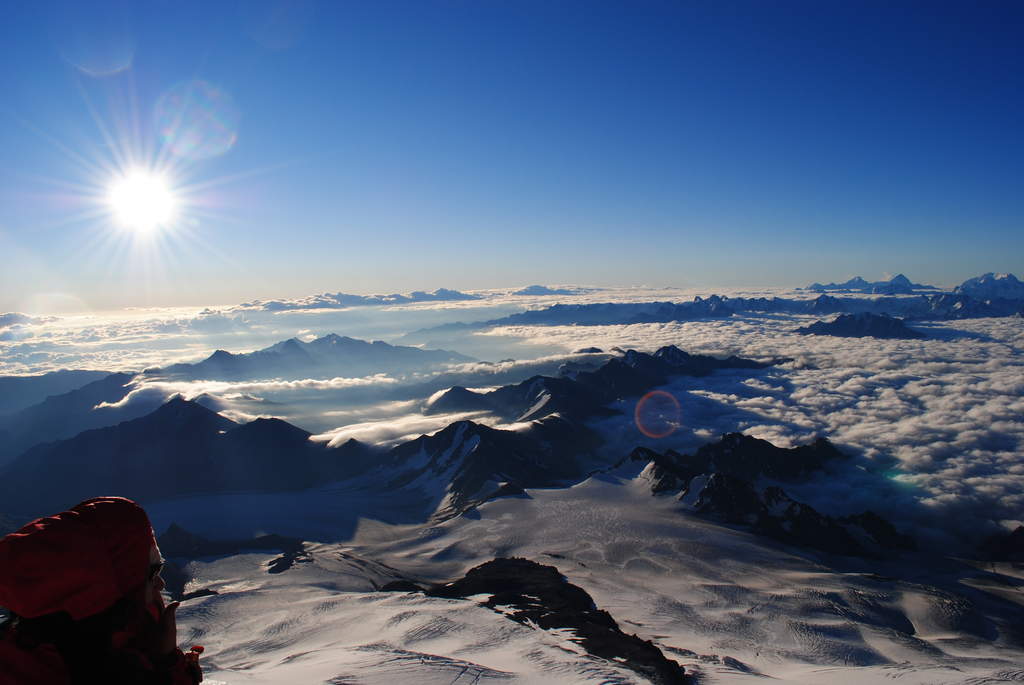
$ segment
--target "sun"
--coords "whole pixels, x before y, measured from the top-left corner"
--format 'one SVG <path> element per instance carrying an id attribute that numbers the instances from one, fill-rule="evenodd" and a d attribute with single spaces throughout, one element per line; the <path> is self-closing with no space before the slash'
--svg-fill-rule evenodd
<path id="1" fill-rule="evenodd" d="M 171 225 L 175 219 L 178 203 L 173 189 L 166 177 L 161 174 L 144 169 L 133 169 L 114 179 L 108 186 L 107 202 L 118 225 L 128 230 L 138 233 L 151 233 Z"/>

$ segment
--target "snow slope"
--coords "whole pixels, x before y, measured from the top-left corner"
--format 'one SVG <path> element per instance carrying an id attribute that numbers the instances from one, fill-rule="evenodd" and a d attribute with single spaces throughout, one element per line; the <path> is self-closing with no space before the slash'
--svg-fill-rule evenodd
<path id="1" fill-rule="evenodd" d="M 834 683 L 981 683 L 1019 680 L 1024 659 L 1024 596 L 1021 573 L 1003 565 L 996 573 L 954 560 L 916 557 L 884 562 L 835 557 L 789 548 L 688 515 L 672 497 L 651 497 L 647 482 L 630 474 L 593 478 L 573 488 L 529 491 L 527 495 L 496 500 L 442 524 L 398 525 L 362 518 L 350 540 L 308 545 L 311 559 L 275 576 L 266 572 L 273 554 L 250 554 L 192 564 L 192 590 L 210 587 L 221 594 L 185 601 L 178 615 L 182 641 L 204 643 L 210 682 L 239 683 L 304 682 L 372 683 L 397 682 L 637 682 L 635 674 L 579 653 L 570 636 L 531 629 L 469 602 L 431 599 L 418 594 L 373 592 L 374 587 L 400 576 L 423 582 L 449 581 L 495 556 L 522 556 L 556 567 L 573 583 L 583 588 L 628 631 L 650 640 L 706 683 L 753 683 L 769 676 L 783 683 Z M 263 507 L 260 524 L 275 526 L 273 509 Z M 294 512 L 279 511 L 282 525 L 297 525 Z M 202 533 L 216 532 L 217 521 L 210 521 Z M 217 506 L 211 499 L 204 508 L 210 514 Z"/>

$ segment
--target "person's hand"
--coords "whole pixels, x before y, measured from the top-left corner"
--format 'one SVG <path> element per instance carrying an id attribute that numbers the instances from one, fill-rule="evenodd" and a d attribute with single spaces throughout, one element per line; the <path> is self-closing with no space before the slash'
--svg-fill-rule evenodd
<path id="1" fill-rule="evenodd" d="M 165 607 L 162 611 L 159 618 L 156 633 L 156 645 L 159 656 L 167 656 L 174 652 L 177 648 L 176 610 L 180 606 L 180 602 L 175 601 Z"/>

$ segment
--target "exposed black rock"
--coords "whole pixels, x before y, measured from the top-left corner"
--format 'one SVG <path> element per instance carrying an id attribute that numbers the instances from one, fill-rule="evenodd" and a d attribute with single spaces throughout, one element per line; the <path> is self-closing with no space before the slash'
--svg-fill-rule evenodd
<path id="1" fill-rule="evenodd" d="M 1024 562 L 1024 526 L 1018 526 L 1014 531 L 1005 533 L 993 535 L 985 539 L 980 546 L 980 551 L 983 559 L 994 561 Z"/>
<path id="2" fill-rule="evenodd" d="M 839 337 L 870 337 L 888 339 L 922 339 L 928 337 L 924 334 L 906 326 L 903 320 L 885 315 L 880 315 L 864 312 L 855 314 L 842 314 L 829 323 L 818 321 L 806 327 L 797 328 L 795 332 L 805 335 L 825 335 Z"/>
<path id="3" fill-rule="evenodd" d="M 822 514 L 810 506 L 792 499 L 779 487 L 769 487 L 759 492 L 750 481 L 732 475 L 713 473 L 708 477 L 697 495 L 693 511 L 727 523 L 748 526 L 755 532 L 793 545 L 810 547 L 834 554 L 849 556 L 874 556 L 881 550 L 914 548 L 912 539 L 899 533 L 885 520 L 870 512 L 839 519 Z"/>
<path id="4" fill-rule="evenodd" d="M 646 464 L 642 474 L 650 484 L 652 494 L 674 494 L 694 512 L 729 524 L 747 526 L 753 531 L 794 545 L 811 547 L 837 554 L 863 556 L 874 556 L 884 550 L 913 549 L 914 539 L 900 533 L 886 520 L 870 511 L 838 518 L 822 514 L 810 506 L 792 499 L 779 486 L 760 488 L 755 484 L 762 478 L 786 481 L 798 481 L 823 468 L 831 461 L 845 457 L 824 438 L 792 449 L 779 448 L 768 442 L 737 433 L 725 435 L 720 441 L 700 447 L 695 455 L 681 455 L 672 451 L 660 454 L 646 448 L 636 448 L 628 458 Z"/>
<path id="5" fill-rule="evenodd" d="M 721 440 L 701 446 L 694 455 L 682 455 L 670 450 L 661 455 L 644 448 L 636 449 L 629 457 L 633 459 L 651 461 L 650 474 L 658 481 L 664 483 L 663 490 L 671 489 L 670 482 L 688 482 L 694 477 L 701 474 L 718 473 L 733 475 L 750 480 L 763 476 L 779 480 L 797 480 L 821 469 L 832 460 L 846 457 L 825 438 L 818 438 L 809 444 L 787 449 L 778 447 L 769 442 L 739 433 L 730 433 L 722 436 Z"/>
<path id="6" fill-rule="evenodd" d="M 574 351 L 573 354 L 582 354 L 601 353 L 604 351 L 597 347 L 585 347 Z"/>
<path id="7" fill-rule="evenodd" d="M 426 592 L 429 596 L 464 599 L 474 595 L 487 594 L 491 596 L 483 605 L 499 611 L 517 622 L 545 629 L 571 629 L 576 633 L 578 643 L 592 655 L 611 660 L 636 672 L 656 684 L 672 684 L 689 682 L 682 667 L 665 656 L 653 643 L 623 632 L 609 613 L 599 609 L 586 591 L 568 582 L 555 567 L 542 565 L 523 558 L 498 558 L 471 569 L 464 578 L 432 588 Z"/>
<path id="8" fill-rule="evenodd" d="M 900 533 L 891 522 L 872 511 L 868 510 L 863 512 L 837 518 L 837 522 L 857 537 L 863 539 L 863 534 L 884 550 L 916 549 L 916 541 L 912 536 Z"/>

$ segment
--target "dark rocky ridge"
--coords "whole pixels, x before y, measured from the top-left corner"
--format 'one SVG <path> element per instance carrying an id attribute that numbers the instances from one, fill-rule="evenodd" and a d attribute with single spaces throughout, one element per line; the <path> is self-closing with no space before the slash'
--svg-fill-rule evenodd
<path id="1" fill-rule="evenodd" d="M 863 312 L 855 314 L 844 314 L 840 315 L 830 322 L 818 321 L 806 327 L 799 328 L 794 332 L 805 335 L 823 335 L 839 337 L 870 337 L 886 339 L 923 339 L 927 337 L 924 333 L 917 331 L 906 326 L 903 320 L 885 315 Z"/>
<path id="2" fill-rule="evenodd" d="M 531 421 L 556 413 L 565 418 L 577 421 L 615 413 L 606 406 L 620 398 L 642 395 L 651 389 L 664 384 L 673 376 L 705 376 L 722 369 L 738 369 L 759 370 L 786 360 L 762 362 L 733 356 L 723 359 L 702 355 L 692 355 L 670 344 L 651 354 L 628 350 L 620 357 L 611 359 L 596 370 L 574 370 L 569 377 L 535 376 L 517 384 L 505 386 L 487 393 L 477 393 L 458 386 L 449 389 L 424 408 L 424 413 L 438 413 L 480 411 L 490 412 L 510 421 Z"/>
<path id="3" fill-rule="evenodd" d="M 1002 534 L 993 535 L 985 539 L 980 546 L 982 558 L 993 561 L 1005 561 L 1017 563 L 1024 562 L 1024 526 L 1019 526 L 1012 531 Z"/>
<path id="4" fill-rule="evenodd" d="M 597 438 L 590 430 L 555 416 L 538 421 L 526 431 L 502 431 L 469 421 L 457 422 L 432 435 L 425 435 L 395 447 L 382 462 L 384 469 L 396 474 L 385 485 L 389 492 L 422 481 L 444 484 L 444 494 L 433 515 L 438 521 L 450 518 L 495 497 L 519 494 L 526 488 L 567 486 L 578 482 L 586 473 L 584 456 L 598 446 Z M 422 467 L 403 470 L 403 465 L 417 462 L 420 455 L 427 457 Z"/>
<path id="5" fill-rule="evenodd" d="M 793 448 L 780 448 L 769 442 L 739 433 L 730 433 L 722 436 L 721 440 L 701 446 L 694 455 L 682 455 L 671 450 L 661 454 L 646 448 L 638 448 L 630 455 L 631 459 L 651 462 L 652 472 L 661 484 L 659 492 L 671 489 L 671 483 L 691 480 L 695 476 L 708 473 L 721 473 L 751 480 L 764 476 L 779 480 L 797 480 L 823 468 L 828 461 L 846 457 L 825 438 L 818 438 L 811 443 Z"/>
<path id="6" fill-rule="evenodd" d="M 790 544 L 815 548 L 831 553 L 852 556 L 876 556 L 886 551 L 914 548 L 914 539 L 900 533 L 886 520 L 871 511 L 844 517 L 834 517 L 823 514 L 808 505 L 793 499 L 779 486 L 759 487 L 758 482 L 764 478 L 779 481 L 799 481 L 824 468 L 831 461 L 845 457 L 823 437 L 810 444 L 790 449 L 779 448 L 768 442 L 737 433 L 726 434 L 719 442 L 703 446 L 693 455 L 681 455 L 670 450 L 662 455 L 642 447 L 634 450 L 629 459 L 646 463 L 643 474 L 650 484 L 653 494 L 677 496 L 692 512 L 726 523 L 748 527 L 751 531 Z"/>
<path id="7" fill-rule="evenodd" d="M 589 594 L 581 588 L 568 582 L 555 567 L 542 565 L 523 558 L 498 558 L 471 569 L 462 579 L 433 587 L 425 592 L 430 596 L 454 599 L 465 599 L 474 595 L 487 594 L 492 596 L 483 605 L 496 610 L 517 622 L 545 629 L 571 629 L 576 633 L 578 643 L 592 655 L 615 662 L 638 673 L 653 683 L 666 685 L 690 682 L 681 666 L 668 658 L 651 642 L 623 632 L 609 613 L 597 608 Z M 397 590 L 409 587 L 390 587 Z"/>

